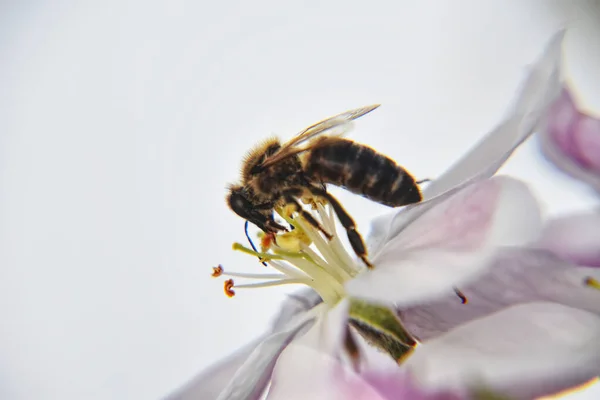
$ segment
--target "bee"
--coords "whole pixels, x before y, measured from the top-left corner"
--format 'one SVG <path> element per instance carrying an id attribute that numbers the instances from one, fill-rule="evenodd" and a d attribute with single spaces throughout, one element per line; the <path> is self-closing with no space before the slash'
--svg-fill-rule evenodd
<path id="1" fill-rule="evenodd" d="M 242 164 L 241 181 L 229 187 L 227 202 L 233 212 L 255 225 L 269 235 L 288 230 L 274 219 L 274 210 L 288 205 L 331 241 L 332 237 L 311 214 L 304 209 L 299 200 L 310 198 L 323 200 L 331 205 L 339 221 L 346 231 L 349 242 L 357 255 L 369 269 L 373 267 L 367 256 L 366 246 L 352 218 L 336 198 L 327 191 L 327 185 L 337 186 L 381 204 L 392 207 L 398 207 L 422 201 L 420 188 L 412 175 L 390 158 L 365 145 L 343 137 L 352 127 L 352 121 L 376 109 L 380 105 L 373 105 L 347 111 L 309 126 L 285 143 L 276 138 L 268 139 L 249 151 Z"/>

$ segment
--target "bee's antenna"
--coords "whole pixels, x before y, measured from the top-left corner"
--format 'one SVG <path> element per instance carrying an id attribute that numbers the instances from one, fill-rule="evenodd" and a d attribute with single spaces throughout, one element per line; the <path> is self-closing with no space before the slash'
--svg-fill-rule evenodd
<path id="1" fill-rule="evenodd" d="M 255 252 L 258 252 L 248 232 L 249 221 L 247 219 L 245 222 L 245 233 L 250 245 Z M 259 258 L 264 266 L 267 266 L 267 263 L 261 260 L 263 259 L 259 257 Z"/>

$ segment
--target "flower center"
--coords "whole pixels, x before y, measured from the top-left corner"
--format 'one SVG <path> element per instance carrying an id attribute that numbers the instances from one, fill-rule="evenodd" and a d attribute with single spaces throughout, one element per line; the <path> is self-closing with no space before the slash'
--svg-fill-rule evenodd
<path id="1" fill-rule="evenodd" d="M 293 229 L 288 232 L 277 234 L 261 234 L 261 251 L 256 251 L 237 243 L 233 243 L 233 249 L 257 257 L 257 261 L 264 262 L 278 273 L 246 273 L 226 272 L 221 265 L 213 268 L 213 277 L 227 276 L 224 286 L 226 294 L 232 298 L 235 294 L 235 289 L 277 286 L 289 284 L 304 284 L 314 289 L 328 305 L 335 305 L 345 294 L 344 283 L 359 274 L 364 268 L 352 258 L 345 248 L 337 234 L 333 210 L 330 206 L 312 201 L 311 214 L 332 237 L 329 241 L 322 233 L 304 219 L 299 213 L 286 208 L 276 211 Z M 235 284 L 233 278 L 257 280 L 253 283 Z"/>

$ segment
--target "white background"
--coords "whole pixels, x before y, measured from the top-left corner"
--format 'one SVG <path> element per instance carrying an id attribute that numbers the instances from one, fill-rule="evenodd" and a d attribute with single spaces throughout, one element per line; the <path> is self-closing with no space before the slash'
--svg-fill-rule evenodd
<path id="1" fill-rule="evenodd" d="M 308 124 L 347 109 L 377 102 L 383 106 L 358 122 L 352 137 L 387 153 L 421 178 L 434 178 L 500 120 L 528 64 L 535 59 L 550 36 L 565 23 L 575 27 L 566 39 L 567 71 L 586 107 L 600 111 L 600 8 L 591 1 L 349 1 L 167 1 L 117 0 L 66 2 L 0 1 L 0 385 L 1 399 L 155 399 L 168 394 L 212 362 L 259 334 L 269 323 L 285 293 L 293 288 L 244 291 L 231 300 L 223 295 L 222 282 L 209 278 L 211 266 L 221 263 L 227 268 L 248 271 L 259 266 L 252 258 L 231 251 L 232 241 L 245 241 L 242 222 L 224 204 L 225 186 L 236 178 L 241 157 L 256 141 L 275 133 L 286 139 Z M 586 189 L 566 179 L 538 157 L 535 141 L 528 143 L 503 171 L 530 180 L 551 213 L 559 213 L 599 203 Z M 335 190 L 366 234 L 369 219 L 387 209 Z"/>

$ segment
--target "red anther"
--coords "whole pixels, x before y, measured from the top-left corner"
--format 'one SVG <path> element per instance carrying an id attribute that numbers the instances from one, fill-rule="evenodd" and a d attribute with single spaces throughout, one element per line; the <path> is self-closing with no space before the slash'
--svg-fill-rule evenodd
<path id="1" fill-rule="evenodd" d="M 234 283 L 233 279 L 229 279 L 224 282 L 224 291 L 227 296 L 230 297 L 230 298 L 235 296 L 235 291 L 233 290 L 234 284 Z"/>
<path id="2" fill-rule="evenodd" d="M 264 251 L 271 248 L 272 244 L 276 242 L 274 233 L 266 233 L 261 239 L 261 247 Z"/>
<path id="3" fill-rule="evenodd" d="M 460 290 L 455 288 L 454 290 L 456 294 L 460 299 L 463 305 L 468 303 L 468 299 L 467 298 Z"/>
<path id="4" fill-rule="evenodd" d="M 223 272 L 223 268 L 220 264 L 216 267 L 213 267 L 213 271 L 211 276 L 216 278 L 217 277 L 221 276 Z"/>

